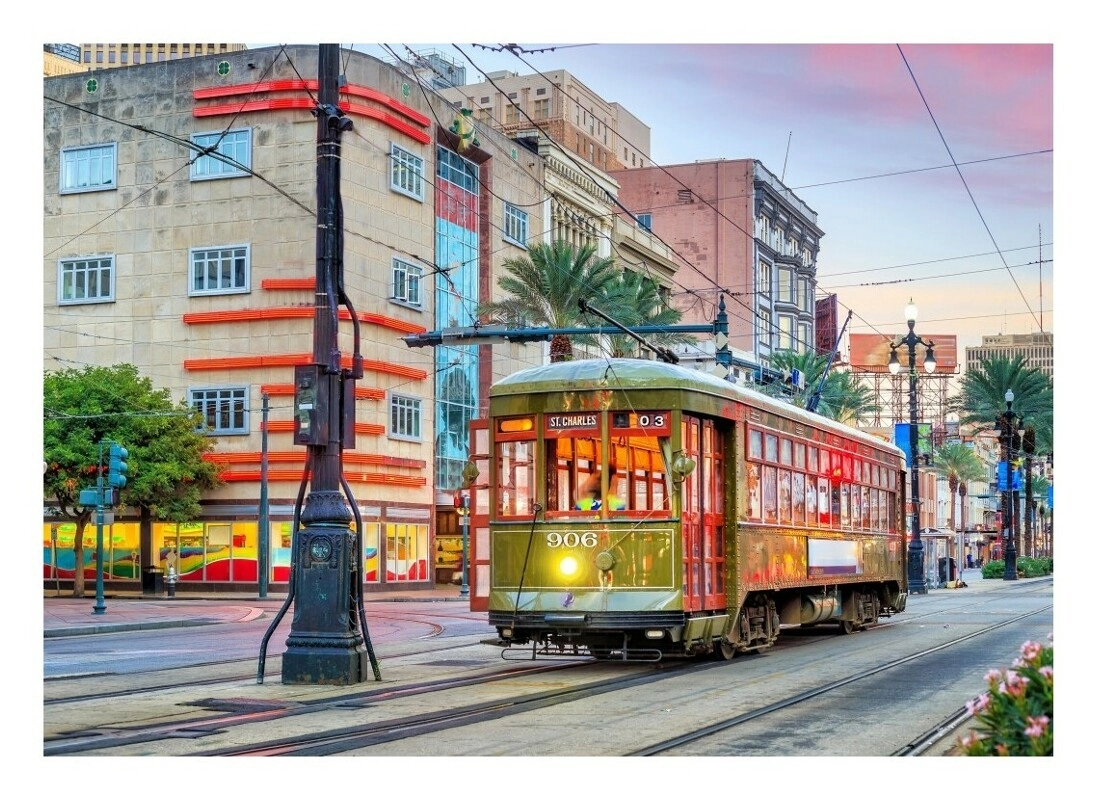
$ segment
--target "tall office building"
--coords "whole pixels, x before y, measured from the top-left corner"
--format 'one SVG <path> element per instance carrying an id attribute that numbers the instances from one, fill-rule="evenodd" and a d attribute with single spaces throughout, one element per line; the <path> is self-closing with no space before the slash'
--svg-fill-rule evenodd
<path id="1" fill-rule="evenodd" d="M 985 358 L 1012 357 L 1023 356 L 1028 367 L 1042 372 L 1053 380 L 1053 332 L 1038 332 L 1028 334 L 1001 334 L 983 337 L 981 345 L 966 348 L 966 361 L 968 370 L 978 367 Z"/>

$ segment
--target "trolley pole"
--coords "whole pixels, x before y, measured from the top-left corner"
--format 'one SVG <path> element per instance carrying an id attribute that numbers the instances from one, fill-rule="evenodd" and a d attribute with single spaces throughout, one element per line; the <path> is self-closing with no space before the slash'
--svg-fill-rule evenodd
<path id="1" fill-rule="evenodd" d="M 300 516 L 302 527 L 294 533 L 293 561 L 294 615 L 282 663 L 282 683 L 344 685 L 364 681 L 363 638 L 355 626 L 354 592 L 350 576 L 357 575 L 357 537 L 350 528 L 351 510 L 341 491 L 343 445 L 352 438 L 352 404 L 354 382 L 343 375 L 337 339 L 338 309 L 342 294 L 342 241 L 340 191 L 340 134 L 352 125 L 338 107 L 339 45 L 321 43 L 318 48 L 317 167 L 317 256 L 314 317 L 313 363 L 297 367 L 295 395 L 295 443 L 307 445 L 312 487 Z"/>

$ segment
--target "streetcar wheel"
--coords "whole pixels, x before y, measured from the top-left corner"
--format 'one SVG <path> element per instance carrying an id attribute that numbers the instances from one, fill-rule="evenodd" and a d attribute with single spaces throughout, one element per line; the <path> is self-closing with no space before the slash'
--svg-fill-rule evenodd
<path id="1" fill-rule="evenodd" d="M 717 650 L 720 660 L 729 661 L 734 657 L 736 651 L 732 643 L 725 640 L 721 640 Z"/>
<path id="2" fill-rule="evenodd" d="M 839 622 L 839 634 L 846 635 L 853 633 L 857 628 L 854 622 L 849 620 L 844 620 Z"/>

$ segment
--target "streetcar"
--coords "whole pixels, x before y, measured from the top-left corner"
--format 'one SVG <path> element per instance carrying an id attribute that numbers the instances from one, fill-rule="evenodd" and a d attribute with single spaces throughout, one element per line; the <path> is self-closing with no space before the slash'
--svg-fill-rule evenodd
<path id="1" fill-rule="evenodd" d="M 907 597 L 903 451 L 887 441 L 697 370 L 655 360 L 613 359 L 574 360 L 524 369 L 493 384 L 489 403 L 488 524 L 488 619 L 507 658 L 559 655 L 640 661 L 707 655 L 724 657 L 771 648 L 783 627 L 831 625 L 849 634 L 905 609 Z"/>

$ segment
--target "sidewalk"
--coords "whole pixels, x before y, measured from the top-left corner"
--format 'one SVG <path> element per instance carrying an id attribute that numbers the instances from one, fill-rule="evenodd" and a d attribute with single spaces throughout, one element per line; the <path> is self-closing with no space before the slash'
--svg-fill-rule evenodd
<path id="1" fill-rule="evenodd" d="M 282 608 L 287 597 L 285 593 L 271 593 L 265 598 L 258 598 L 256 593 L 219 593 L 207 595 L 185 593 L 172 597 L 146 597 L 137 592 L 118 592 L 104 598 L 105 611 L 95 614 L 96 596 L 92 586 L 89 594 L 83 598 L 45 595 L 43 602 L 43 635 L 47 638 L 161 628 L 244 622 L 260 617 L 264 614 L 272 615 Z M 435 587 L 371 593 L 365 592 L 365 604 L 380 602 L 425 602 L 468 601 L 467 597 L 460 596 L 460 585 L 439 585 Z"/>

